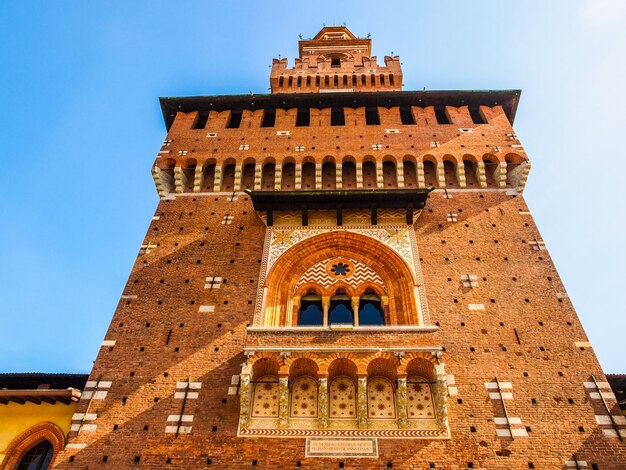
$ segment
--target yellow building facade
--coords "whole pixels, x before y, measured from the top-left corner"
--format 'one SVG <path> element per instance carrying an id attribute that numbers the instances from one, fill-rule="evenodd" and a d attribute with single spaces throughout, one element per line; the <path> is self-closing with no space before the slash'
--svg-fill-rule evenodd
<path id="1" fill-rule="evenodd" d="M 86 380 L 88 376 L 77 374 L 0 374 L 0 470 L 24 468 L 33 469 L 47 469 L 55 457 L 66 445 L 66 437 L 72 427 L 72 419 L 76 420 L 76 407 Z"/>

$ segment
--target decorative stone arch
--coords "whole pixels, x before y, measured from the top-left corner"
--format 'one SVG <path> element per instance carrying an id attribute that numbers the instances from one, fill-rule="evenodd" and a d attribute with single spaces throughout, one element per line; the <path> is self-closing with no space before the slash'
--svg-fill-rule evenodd
<path id="1" fill-rule="evenodd" d="M 11 469 L 16 468 L 23 456 L 34 446 L 46 440 L 52 444 L 53 450 L 53 456 L 51 462 L 54 462 L 60 451 L 62 451 L 66 443 L 64 434 L 61 428 L 51 422 L 41 422 L 29 428 L 13 439 L 7 447 L 5 451 L 5 458 L 0 465 L 0 470 Z"/>
<path id="2" fill-rule="evenodd" d="M 280 255 L 267 275 L 265 286 L 267 293 L 261 315 L 260 324 L 266 326 L 284 326 L 288 324 L 287 320 L 293 309 L 293 297 L 296 293 L 297 282 L 308 268 L 321 261 L 339 256 L 360 261 L 371 267 L 381 278 L 386 288 L 389 299 L 389 317 L 391 325 L 420 325 L 420 319 L 416 299 L 416 282 L 409 266 L 398 254 L 385 244 L 364 235 L 346 231 L 324 233 L 307 239 L 295 245 Z"/>

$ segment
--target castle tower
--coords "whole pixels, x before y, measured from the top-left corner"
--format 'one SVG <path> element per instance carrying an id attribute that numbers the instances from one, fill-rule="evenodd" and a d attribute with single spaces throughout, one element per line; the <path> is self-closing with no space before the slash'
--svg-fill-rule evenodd
<path id="1" fill-rule="evenodd" d="M 626 424 L 522 195 L 531 164 L 512 127 L 521 91 L 401 91 L 402 73 L 398 57 L 386 57 L 382 68 L 371 54 L 371 40 L 357 37 L 345 27 L 325 27 L 312 40 L 301 40 L 295 66 L 275 58 L 270 77 L 272 94 L 160 99 L 168 133 L 152 169 L 160 200 L 74 417 L 69 444 L 55 461 L 59 468 L 135 468 L 490 468 L 624 468 Z"/>

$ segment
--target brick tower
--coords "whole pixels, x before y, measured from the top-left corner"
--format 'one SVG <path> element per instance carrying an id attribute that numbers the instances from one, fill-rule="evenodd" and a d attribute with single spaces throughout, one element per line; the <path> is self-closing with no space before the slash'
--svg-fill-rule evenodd
<path id="1" fill-rule="evenodd" d="M 67 447 L 55 460 L 59 468 L 361 468 L 616 469 L 626 467 L 626 424 L 522 196 L 531 164 L 512 127 L 521 91 L 403 91 L 399 57 L 385 57 L 383 67 L 371 53 L 371 39 L 357 37 L 345 27 L 325 27 L 312 40 L 301 40 L 294 67 L 288 68 L 287 59 L 273 60 L 270 95 L 207 96 L 160 99 L 168 133 L 152 169 L 160 201 L 81 399 Z"/>

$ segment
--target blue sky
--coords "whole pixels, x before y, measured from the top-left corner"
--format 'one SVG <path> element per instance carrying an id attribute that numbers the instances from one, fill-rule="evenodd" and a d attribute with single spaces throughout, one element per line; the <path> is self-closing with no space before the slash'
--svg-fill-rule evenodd
<path id="1" fill-rule="evenodd" d="M 3 195 L 0 200 L 0 371 L 89 372 L 158 201 L 149 169 L 165 135 L 158 100 L 160 96 L 245 93 L 267 93 L 270 60 L 279 54 L 292 60 L 297 54 L 298 33 L 310 38 L 324 25 L 345 23 L 358 35 L 372 34 L 375 55 L 399 54 L 403 62 L 405 89 L 523 89 L 515 127 L 533 164 L 525 196 L 605 372 L 626 372 L 622 345 L 626 331 L 626 307 L 621 292 L 626 284 L 625 199 L 621 139 L 625 133 L 626 85 L 626 3 L 622 0 L 501 1 L 422 1 L 368 2 L 364 1 L 270 2 L 178 1 L 36 2 L 0 2 L 0 86 Z"/>

